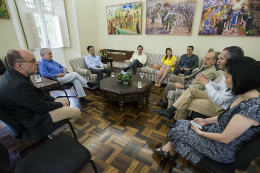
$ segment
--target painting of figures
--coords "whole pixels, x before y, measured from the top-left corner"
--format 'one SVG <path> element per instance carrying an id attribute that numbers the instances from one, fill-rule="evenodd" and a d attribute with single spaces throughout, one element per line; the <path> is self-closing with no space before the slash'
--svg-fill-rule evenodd
<path id="1" fill-rule="evenodd" d="M 120 4 L 122 5 L 107 6 L 106 13 L 107 11 L 107 21 L 108 33 L 109 35 L 122 34 L 128 34 L 126 35 L 133 34 L 142 34 L 142 22 L 141 18 L 142 14 L 142 2 L 132 2 L 134 3 Z"/>
<path id="2" fill-rule="evenodd" d="M 5 0 L 0 0 L 0 19 L 10 19 L 9 14 L 7 9 Z"/>
<path id="3" fill-rule="evenodd" d="M 146 34 L 161 34 L 182 35 L 190 35 L 192 34 L 192 30 L 195 8 L 196 4 L 196 0 L 147 0 L 146 5 L 147 3 L 146 20 Z"/>
<path id="4" fill-rule="evenodd" d="M 204 0 L 203 10 L 200 23 L 199 30 L 199 35 L 212 35 L 235 36 L 260 36 L 260 0 Z"/>

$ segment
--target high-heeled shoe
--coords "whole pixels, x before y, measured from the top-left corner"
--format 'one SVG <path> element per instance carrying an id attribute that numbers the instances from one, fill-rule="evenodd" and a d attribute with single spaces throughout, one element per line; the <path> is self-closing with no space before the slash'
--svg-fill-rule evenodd
<path id="1" fill-rule="evenodd" d="M 167 152 L 162 150 L 162 146 L 160 149 L 160 151 L 156 150 L 156 148 L 151 149 L 155 152 L 153 153 L 157 153 L 156 154 L 161 156 L 162 160 L 166 160 L 169 159 L 170 155 L 169 151 Z"/>

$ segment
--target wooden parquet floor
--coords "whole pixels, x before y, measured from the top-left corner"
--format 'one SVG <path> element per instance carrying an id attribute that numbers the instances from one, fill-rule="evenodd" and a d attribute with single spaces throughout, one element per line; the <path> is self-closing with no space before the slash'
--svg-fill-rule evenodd
<path id="1" fill-rule="evenodd" d="M 70 98 L 71 106 L 80 108 L 82 112 L 81 116 L 73 125 L 80 143 L 87 148 L 90 152 L 99 172 L 110 173 L 157 173 L 168 172 L 168 170 L 171 160 L 166 161 L 162 161 L 160 157 L 153 153 L 151 149 L 154 147 L 159 147 L 167 143 L 167 131 L 169 128 L 165 125 L 166 119 L 160 117 L 150 110 L 153 108 L 160 108 L 155 105 L 163 95 L 165 86 L 158 88 L 153 86 L 151 89 L 151 94 L 148 105 L 144 102 L 143 104 L 143 108 L 138 108 L 137 102 L 125 103 L 124 112 L 119 111 L 119 107 L 118 103 L 111 101 L 109 106 L 104 105 L 100 90 L 85 90 L 88 99 L 94 100 L 88 104 L 84 103 L 82 104 L 78 102 L 78 98 Z M 22 140 L 17 141 L 12 138 L 7 129 L 1 122 L 0 125 L 0 142 L 7 146 L 10 153 L 11 162 L 11 166 L 14 170 L 19 161 L 15 155 L 22 149 L 22 147 L 29 144 Z M 206 173 L 207 171 L 197 166 L 193 165 L 181 157 L 177 161 L 177 165 L 172 171 L 172 173 L 181 173 L 185 172 L 190 173 Z M 255 173 L 260 172 L 260 165 L 259 158 L 256 158 L 251 164 L 247 171 L 242 173 Z M 81 173 L 90 173 L 94 172 L 90 164 L 81 171 Z M 58 91 L 56 92 L 51 92 L 51 96 L 63 95 L 63 93 Z M 70 89 L 68 93 L 72 95 L 75 94 L 74 89 Z M 240 173 L 242 171 L 236 171 L 236 173 Z"/>

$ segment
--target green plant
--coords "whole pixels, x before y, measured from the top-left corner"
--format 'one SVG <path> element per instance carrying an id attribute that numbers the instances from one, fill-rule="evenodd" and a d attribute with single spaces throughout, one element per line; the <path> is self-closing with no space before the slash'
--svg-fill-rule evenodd
<path id="1" fill-rule="evenodd" d="M 124 82 L 129 82 L 130 78 L 131 79 L 129 75 L 126 74 L 122 76 L 121 80 Z"/>
<path id="2" fill-rule="evenodd" d="M 132 77 L 132 74 L 129 72 L 128 71 L 125 75 L 129 76 L 131 80 Z"/>
<path id="3" fill-rule="evenodd" d="M 122 76 L 125 74 L 119 73 L 117 76 L 118 81 L 119 80 L 122 80 Z"/>

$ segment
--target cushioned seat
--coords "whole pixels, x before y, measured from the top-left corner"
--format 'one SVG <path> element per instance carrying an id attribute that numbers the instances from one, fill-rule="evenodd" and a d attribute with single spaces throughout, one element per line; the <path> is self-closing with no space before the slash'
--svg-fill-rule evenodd
<path id="1" fill-rule="evenodd" d="M 21 173 L 59 173 L 57 172 L 64 173 L 70 173 L 79 172 L 83 169 L 85 165 L 91 161 L 91 154 L 87 149 L 74 139 L 66 135 L 59 135 L 31 153 L 23 159 L 21 160 L 16 169 L 16 172 Z"/>

